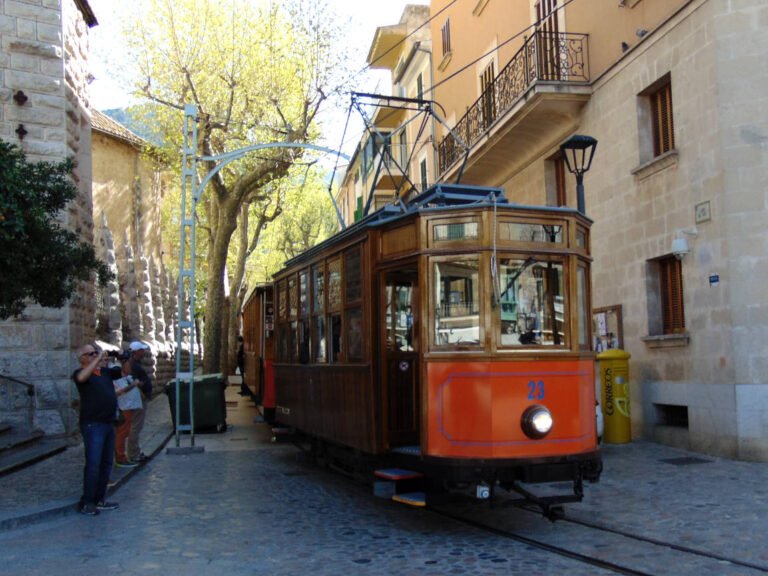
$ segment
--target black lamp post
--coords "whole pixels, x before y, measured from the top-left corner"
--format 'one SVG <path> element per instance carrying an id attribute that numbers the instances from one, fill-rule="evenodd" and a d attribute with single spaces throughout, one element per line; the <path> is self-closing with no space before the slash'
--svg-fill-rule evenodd
<path id="1" fill-rule="evenodd" d="M 569 171 L 576 176 L 577 184 L 577 208 L 580 213 L 585 214 L 585 203 L 583 181 L 583 175 L 590 169 L 597 143 L 596 139 L 590 136 L 582 135 L 574 135 L 565 142 L 559 147 L 562 153 Z"/>

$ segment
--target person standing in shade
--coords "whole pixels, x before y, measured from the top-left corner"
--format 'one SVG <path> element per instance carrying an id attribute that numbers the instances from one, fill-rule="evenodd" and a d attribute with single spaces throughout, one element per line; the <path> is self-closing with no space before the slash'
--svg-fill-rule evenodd
<path id="1" fill-rule="evenodd" d="M 139 440 L 144 426 L 147 406 L 152 396 L 153 385 L 152 381 L 141 362 L 150 346 L 140 341 L 132 341 L 129 346 L 130 356 L 128 360 L 130 367 L 129 373 L 138 384 L 142 398 L 142 408 L 133 411 L 131 426 L 127 438 L 126 453 L 128 461 L 138 463 L 146 461 L 147 457 L 141 450 Z"/>
<path id="2" fill-rule="evenodd" d="M 83 476 L 83 490 L 79 508 L 81 513 L 87 515 L 96 515 L 102 510 L 113 510 L 119 507 L 117 503 L 106 501 L 107 486 L 112 468 L 115 442 L 115 423 L 117 412 L 117 397 L 113 382 L 121 377 L 122 369 L 118 367 L 110 368 L 107 363 L 108 359 L 104 350 L 98 350 L 94 345 L 86 344 L 78 352 L 79 368 L 75 370 L 72 376 L 80 396 L 80 414 L 79 423 L 84 445 L 85 462 Z"/>
<path id="3" fill-rule="evenodd" d="M 241 376 L 241 389 L 239 393 L 242 396 L 250 396 L 251 394 L 250 390 L 247 385 L 245 378 L 245 363 L 244 340 L 241 334 L 238 338 L 237 361 L 237 366 Z"/>

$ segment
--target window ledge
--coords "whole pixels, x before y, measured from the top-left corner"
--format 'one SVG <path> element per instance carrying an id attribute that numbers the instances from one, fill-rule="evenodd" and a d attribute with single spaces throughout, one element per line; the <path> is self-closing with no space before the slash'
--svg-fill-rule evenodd
<path id="1" fill-rule="evenodd" d="M 449 51 L 443 55 L 443 57 L 438 66 L 439 71 L 443 71 L 446 69 L 452 58 L 452 51 Z"/>
<path id="2" fill-rule="evenodd" d="M 682 347 L 688 346 L 690 342 L 690 334 L 687 332 L 684 333 L 656 335 L 651 335 L 641 338 L 648 348 L 655 349 Z"/>
<path id="3" fill-rule="evenodd" d="M 645 163 L 633 169 L 631 172 L 637 180 L 642 180 L 670 167 L 677 166 L 679 159 L 679 155 L 678 150 L 674 149 L 660 155 Z"/>

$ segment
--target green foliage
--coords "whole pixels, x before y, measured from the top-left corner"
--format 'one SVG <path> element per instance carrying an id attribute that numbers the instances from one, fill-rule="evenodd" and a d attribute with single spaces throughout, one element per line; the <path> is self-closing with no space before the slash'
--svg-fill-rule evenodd
<path id="1" fill-rule="evenodd" d="M 290 146 L 314 142 L 318 137 L 317 117 L 321 109 L 336 98 L 350 76 L 343 36 L 328 0 L 282 0 L 278 2 L 255 2 L 243 0 L 135 0 L 125 39 L 132 56 L 134 92 L 146 102 L 136 111 L 161 137 L 157 139 L 167 158 L 178 158 L 185 139 L 184 112 L 188 104 L 196 105 L 197 155 L 206 158 L 197 163 L 200 181 L 213 169 L 196 211 L 197 240 L 206 246 L 196 245 L 196 271 L 205 273 L 205 370 L 218 372 L 219 349 L 226 338 L 222 336 L 226 285 L 235 294 L 242 292 L 247 255 L 256 252 L 263 224 L 293 209 L 290 203 L 282 202 L 280 193 L 294 166 L 315 160 L 306 150 Z M 263 148 L 231 163 L 222 160 L 221 155 L 255 144 L 289 145 Z M 163 221 L 177 227 L 179 218 L 169 215 Z M 249 216 L 245 219 L 243 207 L 248 206 Z M 237 323 L 231 322 L 228 330 L 234 331 Z M 233 247 L 231 238 L 237 233 L 237 241 Z"/>
<path id="2" fill-rule="evenodd" d="M 295 167 L 290 177 L 281 182 L 281 201 L 286 207 L 278 218 L 264 230 L 258 248 L 248 263 L 248 271 L 249 285 L 267 281 L 277 272 L 284 267 L 286 261 L 300 254 L 331 236 L 338 228 L 336 213 L 329 195 L 322 171 L 318 168 Z"/>
<path id="3" fill-rule="evenodd" d="M 3 280 L 0 284 L 0 320 L 21 314 L 29 300 L 47 307 L 61 307 L 76 289 L 77 282 L 90 279 L 93 272 L 97 272 L 100 284 L 105 284 L 113 277 L 107 265 L 96 258 L 93 246 L 80 241 L 75 233 L 62 228 L 56 216 L 77 193 L 77 189 L 68 177 L 74 166 L 72 159 L 57 163 L 29 163 L 21 149 L 0 141 L 0 268 Z"/>

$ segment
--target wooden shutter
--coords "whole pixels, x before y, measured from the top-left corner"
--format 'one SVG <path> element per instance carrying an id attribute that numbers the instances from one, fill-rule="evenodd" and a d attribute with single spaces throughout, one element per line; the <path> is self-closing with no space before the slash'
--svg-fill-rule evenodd
<path id="1" fill-rule="evenodd" d="M 664 334 L 680 333 L 685 331 L 685 323 L 683 301 L 683 290 L 681 261 L 674 257 L 669 257 L 659 260 L 662 309 L 663 330 Z"/>
<path id="2" fill-rule="evenodd" d="M 656 157 L 675 148 L 674 138 L 673 115 L 671 87 L 671 83 L 667 83 L 650 95 L 653 120 L 654 144 L 654 153 Z"/>
<path id="3" fill-rule="evenodd" d="M 442 35 L 442 51 L 443 55 L 448 54 L 451 50 L 450 24 L 450 19 L 447 19 L 445 25 L 443 26 L 441 31 Z"/>

